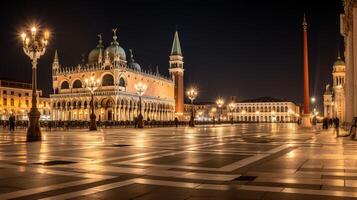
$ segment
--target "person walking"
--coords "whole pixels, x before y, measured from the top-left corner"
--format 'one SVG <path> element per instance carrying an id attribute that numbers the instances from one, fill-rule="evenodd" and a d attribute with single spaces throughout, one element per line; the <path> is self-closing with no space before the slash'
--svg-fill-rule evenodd
<path id="1" fill-rule="evenodd" d="M 9 118 L 9 124 L 10 132 L 14 132 L 15 128 L 15 117 L 12 113 Z"/>
<path id="2" fill-rule="evenodd" d="M 176 116 L 174 120 L 175 126 L 177 129 L 178 127 L 179 121 L 177 117 Z"/>

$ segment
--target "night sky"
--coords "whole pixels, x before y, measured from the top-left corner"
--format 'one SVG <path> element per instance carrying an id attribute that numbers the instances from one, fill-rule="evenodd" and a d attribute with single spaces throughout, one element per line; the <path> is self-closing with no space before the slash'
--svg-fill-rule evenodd
<path id="1" fill-rule="evenodd" d="M 185 64 L 185 86 L 196 85 L 200 90 L 199 101 L 211 101 L 220 96 L 227 97 L 234 95 L 241 99 L 269 96 L 289 99 L 301 104 L 303 100 L 303 85 L 302 22 L 303 12 L 307 13 L 309 28 L 309 54 L 311 95 L 316 95 L 321 104 L 325 84 L 331 81 L 332 64 L 336 60 L 338 48 L 343 50 L 343 39 L 339 33 L 339 15 L 343 10 L 341 0 L 327 0 L 322 5 L 317 1 L 292 0 L 286 1 L 185 1 L 131 1 L 28 1 L 3 4 L 0 9 L 1 13 L 0 50 L 1 62 L 0 77 L 10 79 L 31 82 L 31 67 L 29 59 L 22 52 L 20 40 L 17 35 L 25 26 L 35 22 L 54 31 L 48 51 L 39 61 L 39 87 L 47 94 L 52 92 L 51 66 L 55 49 L 58 49 L 61 66 L 74 66 L 82 61 L 82 53 L 86 54 L 97 45 L 97 33 L 103 33 L 105 46 L 108 46 L 112 39 L 112 28 L 117 27 L 119 44 L 128 52 L 129 48 L 134 49 L 135 57 L 143 69 L 155 69 L 158 64 L 161 73 L 168 75 L 168 59 L 176 26 L 178 27 Z"/>

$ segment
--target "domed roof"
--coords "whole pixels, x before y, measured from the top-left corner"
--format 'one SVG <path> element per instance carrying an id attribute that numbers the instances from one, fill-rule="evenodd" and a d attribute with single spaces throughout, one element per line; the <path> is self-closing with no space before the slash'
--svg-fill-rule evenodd
<path id="1" fill-rule="evenodd" d="M 113 29 L 113 33 L 114 33 L 113 37 L 113 41 L 112 41 L 110 46 L 108 47 L 104 50 L 109 52 L 109 57 L 113 60 L 117 58 L 118 57 L 122 60 L 126 60 L 126 54 L 124 50 L 119 44 L 117 40 L 116 29 Z"/>
<path id="2" fill-rule="evenodd" d="M 334 64 L 334 66 L 343 65 L 345 65 L 345 62 L 341 59 L 340 55 L 337 59 L 337 60 Z"/>
<path id="3" fill-rule="evenodd" d="M 129 49 L 130 53 L 130 59 L 128 64 L 129 68 L 131 68 L 138 71 L 141 71 L 141 67 L 134 59 L 132 49 Z"/>
<path id="4" fill-rule="evenodd" d="M 126 54 L 124 50 L 118 43 L 116 44 L 112 42 L 110 46 L 105 49 L 107 50 L 104 50 L 109 52 L 109 57 L 112 59 L 116 58 L 118 56 L 121 58 L 119 59 L 126 60 Z"/>
<path id="5" fill-rule="evenodd" d="M 103 50 L 104 46 L 102 44 L 102 37 L 99 33 L 98 38 L 99 36 L 99 42 L 95 49 L 91 50 L 88 56 L 88 63 L 90 64 L 97 63 L 99 58 L 99 55 L 103 53 Z"/>

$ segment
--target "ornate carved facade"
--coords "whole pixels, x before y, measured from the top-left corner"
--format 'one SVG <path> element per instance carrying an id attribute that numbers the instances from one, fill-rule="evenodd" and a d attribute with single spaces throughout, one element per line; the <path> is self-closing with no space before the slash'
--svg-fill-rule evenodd
<path id="1" fill-rule="evenodd" d="M 114 33 L 113 40 L 107 48 L 104 47 L 101 35 L 99 35 L 99 41 L 97 47 L 90 52 L 88 56 L 88 63 L 84 65 L 77 65 L 76 67 L 68 68 L 60 67 L 58 56 L 56 51 L 53 63 L 53 85 L 54 93 L 51 97 L 52 117 L 53 120 L 89 120 L 90 113 L 91 97 L 90 93 L 85 86 L 85 80 L 93 77 L 100 80 L 101 85 L 94 93 L 94 101 L 95 113 L 98 120 L 104 121 L 108 120 L 123 121 L 132 121 L 138 115 L 139 101 L 139 97 L 136 92 L 134 85 L 140 82 L 147 85 L 147 90 L 142 98 L 142 113 L 145 119 L 161 121 L 172 120 L 175 116 L 175 86 L 174 81 L 159 74 L 158 70 L 155 72 L 143 70 L 139 64 L 135 61 L 131 49 L 129 60 L 126 59 L 126 53 L 117 40 L 116 30 L 114 29 Z"/>

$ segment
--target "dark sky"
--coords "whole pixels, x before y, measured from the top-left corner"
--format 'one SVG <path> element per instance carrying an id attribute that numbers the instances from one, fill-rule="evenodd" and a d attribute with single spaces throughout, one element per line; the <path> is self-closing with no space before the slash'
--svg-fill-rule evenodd
<path id="1" fill-rule="evenodd" d="M 318 95 L 321 104 L 325 84 L 331 80 L 331 67 L 336 58 L 338 49 L 343 47 L 343 40 L 339 33 L 339 14 L 343 9 L 340 0 L 327 0 L 322 5 L 317 1 L 294 0 L 284 1 L 184 1 L 129 1 L 103 1 L 26 1 L 6 4 L 1 7 L 0 30 L 0 50 L 1 62 L 0 77 L 30 82 L 31 76 L 30 60 L 23 54 L 17 33 L 26 25 L 36 22 L 51 29 L 54 33 L 48 50 L 39 62 L 39 87 L 47 93 L 51 92 L 51 65 L 55 49 L 58 49 L 61 66 L 73 66 L 81 62 L 81 53 L 87 53 L 97 45 L 97 33 L 103 33 L 105 45 L 109 44 L 112 39 L 112 28 L 117 26 L 120 45 L 127 51 L 134 48 L 136 60 L 147 70 L 151 64 L 153 71 L 158 64 L 162 74 L 168 74 L 168 58 L 176 25 L 178 26 L 181 43 L 185 61 L 185 86 L 195 85 L 200 89 L 199 101 L 212 101 L 219 96 L 228 97 L 234 94 L 239 99 L 244 99 L 265 96 L 290 99 L 300 104 L 303 99 L 302 34 L 301 27 L 303 12 L 307 13 L 309 27 L 310 73 L 311 95 Z"/>

